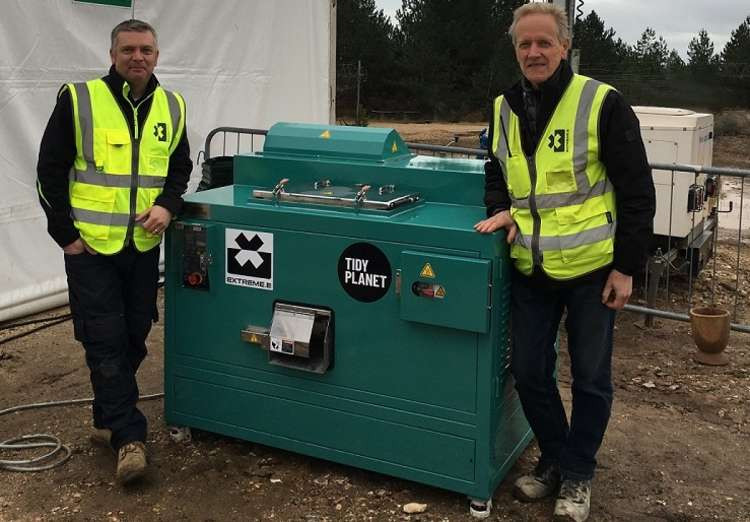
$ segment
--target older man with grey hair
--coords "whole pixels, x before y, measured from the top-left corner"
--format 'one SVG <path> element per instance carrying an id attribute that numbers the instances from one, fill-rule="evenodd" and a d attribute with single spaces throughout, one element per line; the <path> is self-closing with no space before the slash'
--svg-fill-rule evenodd
<path id="1" fill-rule="evenodd" d="M 516 9 L 510 32 L 523 78 L 495 100 L 490 127 L 490 160 L 486 165 L 485 203 L 488 217 L 474 226 L 482 234 L 504 229 L 514 267 L 512 278 L 512 371 L 524 412 L 538 440 L 541 455 L 534 471 L 516 480 L 513 494 L 522 501 L 536 502 L 557 494 L 554 519 L 581 522 L 588 518 L 596 457 L 609 421 L 612 399 L 611 361 L 615 312 L 624 306 L 632 293 L 632 277 L 642 265 L 652 228 L 655 205 L 654 189 L 638 122 L 630 106 L 613 87 L 574 73 L 566 60 L 570 42 L 566 12 L 549 3 L 530 3 Z M 569 423 L 555 379 L 558 328 L 565 311 L 572 380 L 572 409 Z"/>

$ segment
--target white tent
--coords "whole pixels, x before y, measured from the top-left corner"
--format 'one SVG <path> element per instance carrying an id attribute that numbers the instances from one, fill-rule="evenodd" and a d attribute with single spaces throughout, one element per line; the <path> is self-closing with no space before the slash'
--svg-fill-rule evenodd
<path id="1" fill-rule="evenodd" d="M 61 250 L 46 233 L 46 220 L 38 202 L 35 184 L 39 142 L 62 83 L 104 76 L 109 67 L 109 39 L 111 28 L 124 19 L 137 18 L 150 22 L 158 31 L 160 52 L 156 75 L 165 87 L 180 92 L 186 98 L 188 135 L 194 161 L 209 130 L 221 126 L 265 128 L 280 120 L 325 123 L 334 121 L 335 0 L 3 0 L 0 21 L 0 322 L 67 303 L 67 289 Z M 195 166 L 190 187 L 194 187 L 200 177 L 200 168 Z"/>

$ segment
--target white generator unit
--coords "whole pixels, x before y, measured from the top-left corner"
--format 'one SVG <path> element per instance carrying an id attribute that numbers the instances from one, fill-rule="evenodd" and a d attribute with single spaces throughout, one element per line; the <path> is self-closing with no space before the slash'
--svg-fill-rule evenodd
<path id="1" fill-rule="evenodd" d="M 655 246 L 665 248 L 682 250 L 682 254 L 686 260 L 690 254 L 694 255 L 693 262 L 697 262 L 692 271 L 697 272 L 710 254 L 712 231 L 716 225 L 715 210 L 718 203 L 719 186 L 714 178 L 705 174 L 696 174 L 688 172 L 654 169 L 653 174 L 656 196 L 656 211 L 654 223 Z M 695 112 L 690 110 L 673 108 L 634 106 L 634 111 L 640 123 L 640 129 L 650 163 L 675 164 L 708 167 L 712 166 L 714 118 L 712 114 Z"/>

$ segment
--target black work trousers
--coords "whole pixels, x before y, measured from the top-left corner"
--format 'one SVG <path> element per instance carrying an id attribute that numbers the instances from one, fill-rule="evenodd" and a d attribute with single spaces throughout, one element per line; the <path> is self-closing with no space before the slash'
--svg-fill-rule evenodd
<path id="1" fill-rule="evenodd" d="M 116 450 L 131 441 L 145 441 L 147 430 L 146 417 L 135 407 L 139 397 L 136 373 L 147 352 L 145 341 L 150 331 L 152 322 L 158 318 L 156 303 L 157 294 L 159 247 L 141 253 L 131 246 L 114 255 L 94 255 L 87 252 L 77 255 L 64 255 L 69 290 L 70 306 L 73 317 L 75 338 L 83 344 L 94 395 L 93 422 L 95 427 L 112 429 L 111 445 Z"/>
<path id="2" fill-rule="evenodd" d="M 596 464 L 596 454 L 601 444 L 610 416 L 613 393 L 611 378 L 611 364 L 615 311 L 603 305 L 600 298 L 609 272 L 605 270 L 595 276 L 567 286 L 543 286 L 532 284 L 529 278 L 513 270 L 512 283 L 512 330 L 513 348 L 511 368 L 524 412 L 540 446 L 542 465 L 558 464 L 564 479 L 587 480 L 593 477 Z M 565 322 L 571 366 L 572 386 L 572 408 L 569 424 L 562 402 L 555 377 L 557 354 L 555 347 L 560 322 L 564 311 L 568 311 Z"/>

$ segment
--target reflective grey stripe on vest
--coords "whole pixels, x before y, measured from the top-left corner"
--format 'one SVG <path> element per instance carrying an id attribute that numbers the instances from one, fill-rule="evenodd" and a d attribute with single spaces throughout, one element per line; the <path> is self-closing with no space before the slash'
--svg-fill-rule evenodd
<path id="1" fill-rule="evenodd" d="M 97 225 L 114 226 L 127 226 L 129 222 L 130 216 L 127 214 L 103 212 L 72 207 L 72 213 L 74 220 Z"/>
<path id="2" fill-rule="evenodd" d="M 92 164 L 87 164 L 87 171 L 81 171 L 73 169 L 70 174 L 70 179 L 73 181 L 104 187 L 121 188 L 130 188 L 132 175 L 120 175 L 104 173 L 95 169 Z M 162 188 L 167 177 L 161 176 L 146 175 L 138 174 L 138 185 L 142 188 Z"/>
<path id="3" fill-rule="evenodd" d="M 76 83 L 72 85 L 75 88 L 78 101 L 78 123 L 81 130 L 82 144 L 83 150 L 82 152 L 84 160 L 90 165 L 94 166 L 94 151 L 93 119 L 92 110 L 91 99 L 87 83 Z"/>
<path id="4" fill-rule="evenodd" d="M 538 209 L 551 209 L 566 206 L 582 204 L 591 197 L 602 195 L 613 190 L 612 186 L 608 179 L 598 181 L 593 187 L 591 187 L 590 192 L 580 193 L 582 192 L 535 195 L 535 200 Z M 524 209 L 530 209 L 529 198 L 512 199 L 512 204 L 515 208 Z"/>
<path id="5" fill-rule="evenodd" d="M 508 123 L 510 119 L 510 107 L 504 95 L 500 107 L 500 129 L 494 129 L 494 132 L 499 132 L 498 139 L 498 146 L 496 151 L 494 151 L 495 156 L 500 162 L 502 169 L 502 173 L 507 185 L 508 180 L 507 169 L 505 164 L 508 151 L 508 145 L 507 141 L 508 131 Z"/>
<path id="6" fill-rule="evenodd" d="M 588 124 L 595 96 L 598 88 L 602 83 L 592 79 L 588 79 L 583 87 L 577 110 L 574 128 L 574 146 L 573 159 L 574 171 L 579 193 L 585 187 L 589 192 L 591 189 L 586 172 L 588 161 Z"/>
<path id="7" fill-rule="evenodd" d="M 617 222 L 613 222 L 575 234 L 560 236 L 540 236 L 539 241 L 540 252 L 566 250 L 592 244 L 609 239 L 614 237 Z M 531 251 L 531 238 L 517 234 L 514 243 Z"/>
<path id="8" fill-rule="evenodd" d="M 172 144 L 177 137 L 178 127 L 180 119 L 181 114 L 179 102 L 176 95 L 172 91 L 163 90 L 166 94 L 168 102 L 168 105 L 172 122 Z"/>

